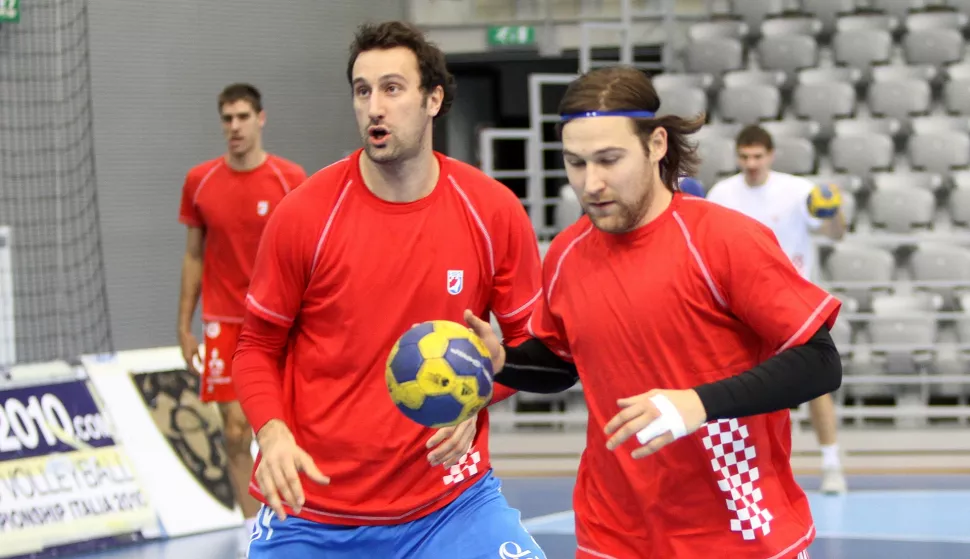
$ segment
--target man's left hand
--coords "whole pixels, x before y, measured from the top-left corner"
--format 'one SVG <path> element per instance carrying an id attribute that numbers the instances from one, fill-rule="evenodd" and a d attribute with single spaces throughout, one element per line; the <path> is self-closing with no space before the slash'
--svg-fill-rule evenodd
<path id="1" fill-rule="evenodd" d="M 605 434 L 612 435 L 607 444 L 607 449 L 614 450 L 631 437 L 635 435 L 661 416 L 661 412 L 650 398 L 661 394 L 671 403 L 674 410 L 670 410 L 668 414 L 676 410 L 686 429 L 685 436 L 694 432 L 707 421 L 707 413 L 697 393 L 693 390 L 659 390 L 655 389 L 642 394 L 618 400 L 618 405 L 623 409 L 609 421 L 605 427 Z M 636 449 L 632 453 L 632 458 L 642 458 L 656 452 L 674 440 L 674 436 L 669 430 L 665 430 Z"/>
<path id="2" fill-rule="evenodd" d="M 439 429 L 427 442 L 426 448 L 433 449 L 427 456 L 431 466 L 443 465 L 446 469 L 456 464 L 471 448 L 477 429 L 477 421 L 478 415 L 476 414 L 458 425 Z"/>

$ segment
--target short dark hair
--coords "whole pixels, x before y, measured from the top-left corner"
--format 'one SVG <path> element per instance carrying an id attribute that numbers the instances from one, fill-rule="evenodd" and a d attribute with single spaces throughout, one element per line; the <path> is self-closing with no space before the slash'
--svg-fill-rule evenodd
<path id="1" fill-rule="evenodd" d="M 433 43 L 429 42 L 418 28 L 409 23 L 400 21 L 391 21 L 376 24 L 367 22 L 359 27 L 351 44 L 347 70 L 347 79 L 349 84 L 353 84 L 353 67 L 358 56 L 364 52 L 374 50 L 383 50 L 401 47 L 411 50 L 416 56 L 421 77 L 421 88 L 427 95 L 437 87 L 441 86 L 444 93 L 441 108 L 435 118 L 441 117 L 448 113 L 453 103 L 456 92 L 456 85 L 454 77 L 448 70 L 444 53 Z"/>
<path id="2" fill-rule="evenodd" d="M 627 66 L 611 66 L 592 70 L 581 76 L 570 84 L 559 105 L 560 115 L 589 111 L 616 111 L 635 110 L 657 112 L 661 104 L 660 99 L 649 77 L 638 69 Z M 660 172 L 663 183 L 670 191 L 676 191 L 680 176 L 693 176 L 699 161 L 695 146 L 688 142 L 687 137 L 701 128 L 705 121 L 705 115 L 701 113 L 690 120 L 678 116 L 668 115 L 650 118 L 633 118 L 635 130 L 645 151 L 649 152 L 649 137 L 656 128 L 663 127 L 667 133 L 667 152 L 660 164 Z M 562 123 L 556 127 L 561 136 Z"/>
<path id="3" fill-rule="evenodd" d="M 218 96 L 218 108 L 221 112 L 223 106 L 227 103 L 233 103 L 242 100 L 248 101 L 252 106 L 255 112 L 258 113 L 262 111 L 262 103 L 260 91 L 253 85 L 246 83 L 235 83 L 226 86 Z"/>
<path id="4" fill-rule="evenodd" d="M 739 132 L 736 138 L 735 143 L 737 148 L 745 147 L 760 146 L 764 147 L 768 152 L 773 151 L 774 148 L 772 136 L 767 130 L 757 125 L 748 125 Z"/>

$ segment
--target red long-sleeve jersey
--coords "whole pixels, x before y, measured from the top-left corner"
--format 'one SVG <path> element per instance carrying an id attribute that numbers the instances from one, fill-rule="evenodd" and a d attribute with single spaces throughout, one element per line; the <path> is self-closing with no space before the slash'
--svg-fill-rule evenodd
<path id="1" fill-rule="evenodd" d="M 402 415 L 389 398 L 384 379 L 385 361 L 396 339 L 415 323 L 436 319 L 460 322 L 466 308 L 484 318 L 494 312 L 509 344 L 528 338 L 527 323 L 539 294 L 541 270 L 535 233 L 521 203 L 509 189 L 470 166 L 436 153 L 441 177 L 430 195 L 411 203 L 392 203 L 376 197 L 365 185 L 359 171 L 360 151 L 318 172 L 283 201 L 271 218 L 261 239 L 247 301 L 247 317 L 234 362 L 234 382 L 243 408 L 256 432 L 271 419 L 282 419 L 332 483 L 322 487 L 303 477 L 306 502 L 298 516 L 320 522 L 353 525 L 402 523 L 428 514 L 448 504 L 489 469 L 488 411 L 481 412 L 473 446 L 456 467 L 429 466 L 425 444 L 435 431 L 417 425 Z M 512 393 L 496 384 L 496 400 Z M 266 502 L 255 483 L 251 484 L 252 495 Z"/>

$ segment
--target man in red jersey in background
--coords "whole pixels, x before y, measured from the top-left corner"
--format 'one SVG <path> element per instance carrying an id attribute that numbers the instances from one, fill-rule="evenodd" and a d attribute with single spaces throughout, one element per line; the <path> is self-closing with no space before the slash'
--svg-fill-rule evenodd
<path id="1" fill-rule="evenodd" d="M 250 558 L 484 559 L 497 557 L 544 558 L 542 551 L 521 525 L 519 512 L 508 505 L 490 468 L 487 410 L 457 427 L 433 431 L 408 420 L 393 404 L 385 384 L 385 361 L 396 340 L 414 324 L 434 319 L 460 321 L 466 308 L 484 318 L 494 312 L 509 343 L 528 338 L 526 325 L 539 292 L 541 270 L 535 233 L 521 203 L 509 189 L 472 167 L 432 151 L 432 122 L 446 113 L 454 98 L 454 84 L 442 53 L 409 24 L 392 22 L 361 26 L 352 45 L 347 74 L 364 148 L 313 175 L 300 189 L 281 203 L 262 238 L 247 302 L 247 314 L 234 363 L 234 380 L 244 410 L 256 430 L 260 452 L 251 490 L 265 504 L 250 547 Z M 513 392 L 499 387 L 496 401 Z"/>
<path id="2" fill-rule="evenodd" d="M 620 67 L 594 70 L 571 83 L 561 103 L 563 152 L 568 177 L 587 214 L 555 238 L 543 264 L 543 292 L 529 323 L 535 339 L 503 349 L 487 324 L 466 312 L 466 318 L 496 357 L 496 381 L 521 390 L 556 393 L 581 380 L 589 411 L 587 446 L 580 465 L 574 497 L 578 557 L 629 559 L 779 559 L 804 558 L 816 534 L 807 498 L 795 481 L 790 465 L 790 408 L 837 389 L 841 381 L 841 360 L 827 329 L 835 322 L 840 302 L 798 274 L 769 229 L 743 214 L 674 190 L 678 176 L 688 175 L 697 158 L 687 140 L 704 122 L 673 116 L 655 117 L 661 103 L 649 79 L 638 69 Z"/>
<path id="3" fill-rule="evenodd" d="M 243 320 L 246 295 L 260 237 L 269 217 L 283 197 L 306 179 L 305 173 L 299 165 L 264 151 L 261 136 L 266 117 L 260 92 L 251 84 L 228 85 L 217 98 L 223 130 L 228 146 L 224 155 L 197 165 L 188 172 L 183 187 L 179 219 L 188 229 L 185 253 L 183 259 L 177 333 L 183 355 L 189 368 L 202 375 L 200 397 L 203 402 L 218 402 L 222 416 L 228 457 L 228 471 L 236 497 L 246 521 L 240 540 L 240 551 L 245 552 L 260 504 L 247 493 L 253 462 L 251 451 L 252 431 L 238 403 L 232 383 L 232 357 Z M 192 332 L 192 319 L 201 292 L 204 325 L 205 356 L 201 356 L 200 343 Z"/>

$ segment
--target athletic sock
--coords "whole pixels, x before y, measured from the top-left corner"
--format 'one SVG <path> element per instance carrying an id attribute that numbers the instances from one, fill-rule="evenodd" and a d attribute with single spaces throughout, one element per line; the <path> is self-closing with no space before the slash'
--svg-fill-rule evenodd
<path id="1" fill-rule="evenodd" d="M 841 462 L 838 444 L 834 444 L 830 445 L 821 445 L 822 461 L 822 467 L 828 469 L 830 468 L 837 469 L 841 467 Z"/>

